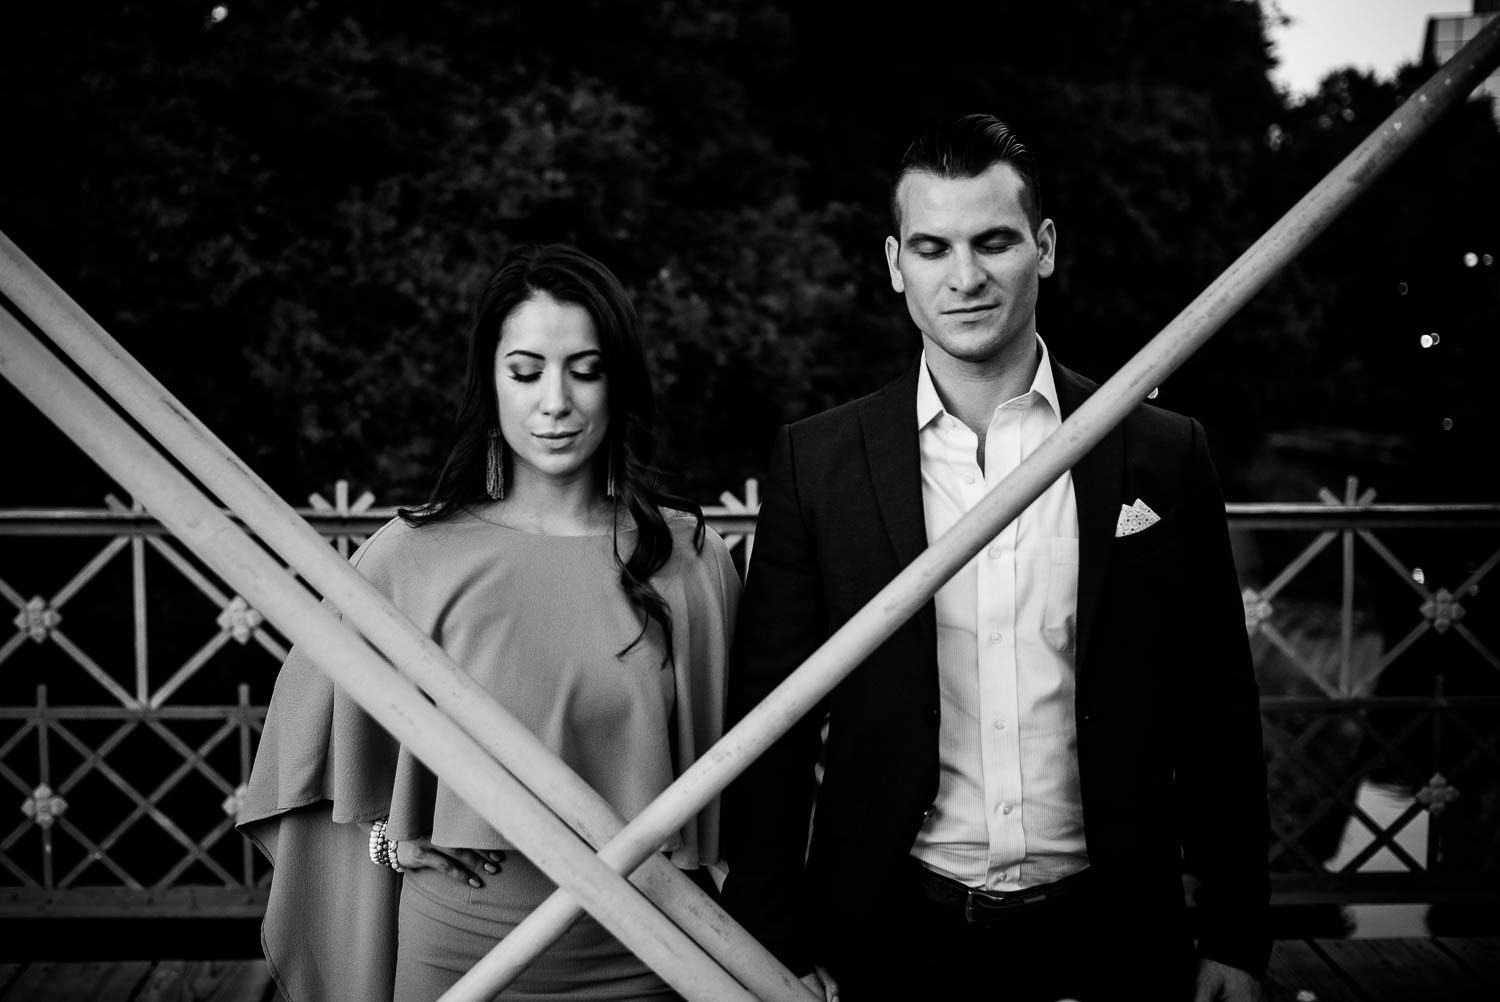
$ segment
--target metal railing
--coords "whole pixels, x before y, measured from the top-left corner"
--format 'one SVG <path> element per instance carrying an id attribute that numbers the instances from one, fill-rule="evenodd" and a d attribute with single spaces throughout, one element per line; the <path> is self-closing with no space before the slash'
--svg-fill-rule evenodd
<path id="1" fill-rule="evenodd" d="M 264 907 L 268 876 L 264 861 L 231 828 L 286 641 L 259 613 L 185 552 L 156 520 L 130 504 L 111 497 L 101 509 L 0 510 L 0 597 L 11 606 L 14 631 L 0 646 L 0 778 L 15 812 L 0 828 L 0 915 L 252 916 Z M 1500 828 L 1492 805 L 1500 794 L 1500 639 L 1480 588 L 1500 562 L 1500 505 L 1381 505 L 1351 482 L 1341 498 L 1326 490 L 1315 504 L 1230 504 L 1227 510 L 1241 565 L 1247 626 L 1256 655 L 1273 810 L 1272 867 L 1279 904 L 1496 899 L 1500 856 L 1486 834 Z M 315 495 L 299 513 L 345 555 L 395 513 L 367 493 L 352 503 L 342 481 L 330 503 Z M 753 545 L 756 484 L 704 510 L 742 563 Z M 1376 782 L 1401 809 L 1378 818 L 1361 799 Z"/>
<path id="2" fill-rule="evenodd" d="M 101 509 L 0 509 L 0 600 L 12 607 L 10 636 L 0 642 L 0 784 L 15 790 L 17 810 L 9 825 L 0 820 L 0 915 L 111 916 L 256 916 L 264 909 L 269 871 L 260 855 L 232 830 L 264 719 L 271 682 L 290 645 L 262 615 L 173 539 L 168 529 L 138 506 L 108 495 Z M 346 557 L 372 532 L 395 515 L 395 508 L 372 508 L 368 492 L 350 503 L 346 482 L 338 482 L 332 503 L 315 494 L 298 513 Z M 752 544 L 756 484 L 750 480 L 741 499 L 726 491 L 704 512 L 742 564 Z"/>

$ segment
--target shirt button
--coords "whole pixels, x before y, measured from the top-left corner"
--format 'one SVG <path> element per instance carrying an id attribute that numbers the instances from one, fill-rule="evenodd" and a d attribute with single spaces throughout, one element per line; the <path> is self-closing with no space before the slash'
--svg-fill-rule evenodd
<path id="1" fill-rule="evenodd" d="M 988 556 L 993 559 L 999 559 L 1001 555 L 1001 548 L 998 546 L 991 546 L 988 551 Z"/>
<path id="2" fill-rule="evenodd" d="M 1003 731 L 1006 729 L 1007 725 L 1006 720 L 998 718 L 994 720 L 993 725 L 996 730 Z"/>
<path id="3" fill-rule="evenodd" d="M 973 484 L 975 481 L 975 477 L 970 474 L 965 474 L 961 477 L 966 484 Z"/>
<path id="4" fill-rule="evenodd" d="M 1015 806 L 1007 801 L 999 806 L 1000 813 L 1003 815 L 1007 815 L 1011 814 Z"/>
<path id="5" fill-rule="evenodd" d="M 1003 638 L 1002 632 L 997 631 L 990 634 L 990 640 L 991 644 L 996 645 L 1000 644 Z"/>

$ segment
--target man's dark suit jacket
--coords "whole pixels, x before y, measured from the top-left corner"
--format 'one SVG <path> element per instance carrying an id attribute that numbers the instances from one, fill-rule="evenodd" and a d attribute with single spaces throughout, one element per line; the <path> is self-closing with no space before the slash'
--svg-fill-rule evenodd
<path id="1" fill-rule="evenodd" d="M 1198 422 L 1152 406 L 1139 406 L 1072 470 L 1080 531 L 1076 648 L 1078 752 L 1088 860 L 1124 935 L 1141 934 L 1165 955 L 1181 956 L 1191 949 L 1182 881 L 1184 867 L 1197 877 L 1198 953 L 1260 975 L 1268 954 L 1267 806 L 1258 701 L 1219 487 Z M 871 937 L 939 786 L 939 697 L 934 605 L 929 602 L 725 792 L 726 908 L 798 974 L 812 965 L 867 962 Z M 762 498 L 751 568 L 740 608 L 729 686 L 731 720 L 746 714 L 927 546 L 917 445 L 916 368 L 875 394 L 784 428 L 778 434 Z M 1114 538 L 1120 508 L 1140 498 L 1160 516 L 1160 522 L 1134 535 Z M 1064 418 L 1097 387 L 1066 368 L 1053 367 Z M 821 786 L 814 779 L 825 716 L 828 728 Z"/>

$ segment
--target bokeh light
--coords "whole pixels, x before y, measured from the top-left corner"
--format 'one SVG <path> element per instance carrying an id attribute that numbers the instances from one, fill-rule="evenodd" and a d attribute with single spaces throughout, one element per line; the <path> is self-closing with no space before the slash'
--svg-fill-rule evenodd
<path id="1" fill-rule="evenodd" d="M 1466 267 L 1472 268 L 1477 266 L 1479 262 L 1479 255 L 1472 251 L 1464 254 L 1463 258 L 1463 262 Z"/>
<path id="2" fill-rule="evenodd" d="M 1441 337 L 1434 331 L 1433 333 L 1425 334 L 1420 337 L 1420 344 L 1422 348 L 1430 348 L 1440 344 Z"/>

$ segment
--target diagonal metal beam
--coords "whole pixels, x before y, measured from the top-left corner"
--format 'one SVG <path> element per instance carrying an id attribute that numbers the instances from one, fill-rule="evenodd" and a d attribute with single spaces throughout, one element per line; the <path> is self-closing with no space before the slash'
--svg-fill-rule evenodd
<path id="1" fill-rule="evenodd" d="M 275 622 L 384 728 L 450 784 L 477 812 L 558 884 L 579 897 L 608 930 L 689 1000 L 750 1000 L 746 990 L 631 885 L 596 856 L 469 736 L 457 730 L 420 689 L 397 673 L 372 647 L 303 589 L 290 587 L 284 567 L 275 561 L 40 343 L 10 313 L 0 310 L 0 371 L 108 473 L 146 503 L 155 515 L 217 573 Z M 0 282 L 15 271 L 0 266 Z"/>
<path id="2" fill-rule="evenodd" d="M 11 298 L 140 423 L 173 449 L 174 456 L 235 509 L 271 548 L 290 562 L 386 655 L 412 676 L 448 716 L 594 847 L 606 844 L 624 825 L 612 808 L 542 744 L 530 730 L 508 713 L 345 561 L 242 463 L 10 242 L 0 235 L 0 291 Z M 652 850 L 629 859 L 618 850 L 601 854 L 605 865 L 627 873 L 643 892 L 738 978 L 765 999 L 810 1000 L 813 994 L 671 863 Z M 301 594 L 302 588 L 283 580 L 282 589 Z M 570 881 L 549 873 L 560 886 Z M 256 608 L 270 610 L 258 599 Z"/>
<path id="3" fill-rule="evenodd" d="M 887 586 L 708 754 L 694 765 L 600 852 L 625 869 L 649 857 L 662 839 L 696 813 L 920 607 L 951 576 L 1065 470 L 1069 468 L 1198 347 L 1418 139 L 1445 109 L 1471 91 L 1500 60 L 1500 21 L 1491 23 L 1214 283 L 983 501 Z M 564 891 L 552 898 L 520 928 L 550 923 L 559 931 L 580 910 Z M 500 947 L 523 938 L 513 933 Z M 527 942 L 547 942 L 533 933 Z"/>
<path id="4" fill-rule="evenodd" d="M 630 844 L 633 856 L 645 856 L 664 836 L 726 786 L 920 608 L 928 598 L 1066 470 L 1072 466 L 1302 250 L 1411 146 L 1446 110 L 1473 90 L 1500 62 L 1500 18 L 1495 18 L 1455 55 L 1146 346 L 1097 391 L 983 500 L 885 587 L 728 734 L 708 757 L 701 759 L 626 828 L 620 839 Z M 556 893 L 496 948 L 501 951 L 543 913 L 552 924 L 565 923 L 578 909 Z"/>

